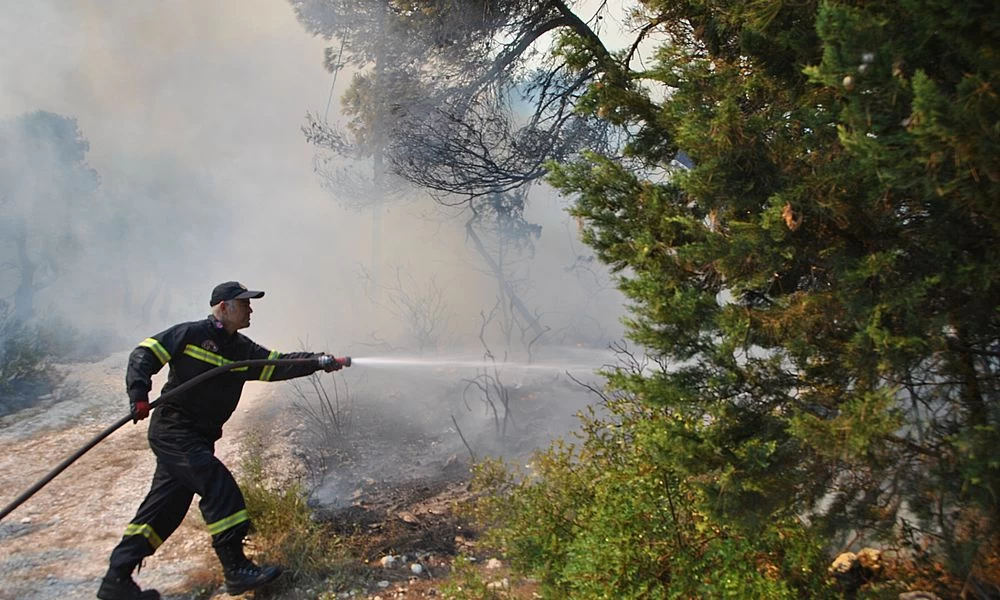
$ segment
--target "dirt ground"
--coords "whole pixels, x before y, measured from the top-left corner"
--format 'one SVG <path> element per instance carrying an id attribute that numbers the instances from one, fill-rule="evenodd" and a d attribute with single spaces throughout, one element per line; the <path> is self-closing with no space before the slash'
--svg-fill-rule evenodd
<path id="1" fill-rule="evenodd" d="M 127 424 L 89 452 L 4 519 L 0 527 L 0 599 L 93 598 L 109 556 L 149 486 L 155 462 L 145 440 L 146 422 Z M 64 384 L 51 396 L 35 406 L 0 419 L 0 470 L 3 474 L 2 497 L 5 505 L 80 447 L 128 411 L 123 382 L 126 354 L 117 354 L 99 363 L 62 366 Z M 195 503 L 183 525 L 146 564 L 137 579 L 145 586 L 182 594 L 191 571 L 201 569 L 214 556 Z M 265 399 L 266 387 L 249 388 L 229 428 L 238 429 L 253 406 Z M 224 460 L 233 453 L 232 441 L 223 438 L 217 451 Z"/>
<path id="2" fill-rule="evenodd" d="M 397 381 L 368 379 L 362 372 L 350 382 L 354 391 L 341 390 L 339 400 L 345 416 L 344 435 L 334 451 L 317 452 L 315 424 L 300 410 L 303 397 L 288 383 L 247 385 L 240 405 L 217 448 L 218 455 L 233 469 L 242 431 L 265 429 L 271 456 L 311 475 L 316 516 L 330 523 L 360 556 L 339 598 L 440 598 L 439 589 L 456 554 L 476 555 L 475 532 L 467 531 L 452 510 L 456 502 L 468 496 L 468 465 L 471 454 L 494 454 L 501 422 L 460 373 L 438 372 L 404 375 Z M 128 424 L 90 451 L 0 523 L 0 600 L 93 598 L 111 551 L 148 487 L 155 463 L 145 441 L 146 422 Z M 0 418 L 0 471 L 3 475 L 0 503 L 5 505 L 127 411 L 123 379 L 127 354 L 121 353 L 98 363 L 61 366 L 65 381 L 58 391 L 35 406 Z M 222 579 L 195 501 L 180 529 L 148 560 L 135 578 L 144 587 L 155 587 L 169 600 L 230 596 L 210 589 Z M 504 445 L 512 455 L 526 452 L 574 424 L 573 407 L 545 405 L 534 390 L 537 382 L 511 378 L 504 382 L 522 405 L 504 433 Z M 303 589 L 259 596 L 294 599 L 318 597 L 321 590 Z M 532 598 L 532 582 L 516 581 L 507 597 Z M 565 395 L 585 398 L 576 384 L 542 382 L 548 393 L 554 384 Z M 492 564 L 483 577 L 502 581 L 507 571 Z M 396 568 L 384 568 L 379 560 L 391 554 L 404 560 Z M 418 561 L 424 570 L 415 575 L 409 566 Z M 479 555 L 483 570 L 489 556 Z"/>

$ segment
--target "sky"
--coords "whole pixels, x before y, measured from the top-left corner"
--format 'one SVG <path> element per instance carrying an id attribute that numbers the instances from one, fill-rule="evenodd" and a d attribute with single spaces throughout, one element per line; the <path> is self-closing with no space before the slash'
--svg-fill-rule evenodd
<path id="1" fill-rule="evenodd" d="M 90 145 L 88 162 L 101 176 L 101 193 L 75 217 L 88 234 L 77 265 L 39 293 L 40 310 L 88 328 L 118 328 L 142 337 L 177 322 L 207 315 L 209 291 L 216 283 L 233 278 L 268 293 L 255 303 L 251 338 L 286 351 L 302 345 L 333 352 L 377 338 L 398 339 L 397 346 L 407 346 L 398 317 L 374 306 L 359 280 L 361 268 L 372 258 L 372 214 L 350 209 L 332 199 L 313 171 L 314 148 L 307 144 L 300 130 L 307 112 L 324 113 L 332 96 L 331 119 L 338 118 L 339 96 L 349 77 L 337 80 L 322 67 L 325 42 L 306 33 L 286 0 L 237 0 L 136 2 L 132 0 L 2 0 L 0 15 L 0 120 L 42 109 L 74 118 Z M 461 217 L 447 217 L 426 201 L 388 207 L 383 219 L 382 274 L 400 268 L 420 288 L 432 279 L 446 293 L 450 337 L 474 339 L 481 313 L 492 305 L 496 289 L 463 236 Z M 532 208 L 533 216 L 546 227 L 530 272 L 538 278 L 525 291 L 533 308 L 564 313 L 550 320 L 560 332 L 580 328 L 579 337 L 616 339 L 619 299 L 591 274 L 574 271 L 577 254 L 587 254 L 562 210 L 567 200 L 550 198 Z M 590 293 L 585 303 L 597 316 L 568 315 Z M 103 242 L 125 235 L 127 252 Z M 584 286 L 574 290 L 559 278 Z"/>

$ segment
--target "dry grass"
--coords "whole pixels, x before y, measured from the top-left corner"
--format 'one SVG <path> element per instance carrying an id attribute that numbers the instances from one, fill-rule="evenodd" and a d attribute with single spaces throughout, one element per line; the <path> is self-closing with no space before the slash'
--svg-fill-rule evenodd
<path id="1" fill-rule="evenodd" d="M 223 579 L 221 569 L 216 565 L 201 565 L 188 571 L 182 588 L 190 595 L 186 596 L 192 600 L 202 600 L 211 597 L 220 587 L 223 583 Z"/>

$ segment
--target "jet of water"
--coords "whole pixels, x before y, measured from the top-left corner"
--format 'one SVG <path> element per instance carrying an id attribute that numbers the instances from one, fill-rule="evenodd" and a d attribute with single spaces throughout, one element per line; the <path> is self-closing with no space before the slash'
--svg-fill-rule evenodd
<path id="1" fill-rule="evenodd" d="M 489 369 L 495 367 L 505 369 L 534 370 L 543 371 L 594 371 L 601 365 L 548 362 L 542 363 L 500 362 L 494 363 L 488 360 L 482 359 L 476 360 L 464 358 L 455 359 L 447 358 L 395 357 L 388 358 L 377 357 L 352 357 L 352 365 L 363 365 L 384 367 L 415 368 L 419 367 L 428 368 L 446 368 Z"/>

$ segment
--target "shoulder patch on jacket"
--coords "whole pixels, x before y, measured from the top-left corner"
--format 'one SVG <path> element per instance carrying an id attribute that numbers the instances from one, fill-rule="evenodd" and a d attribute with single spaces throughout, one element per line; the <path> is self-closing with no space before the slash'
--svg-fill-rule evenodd
<path id="1" fill-rule="evenodd" d="M 219 348 L 215 341 L 211 339 L 206 339 L 201 343 L 201 347 L 209 352 L 218 353 Z"/>

